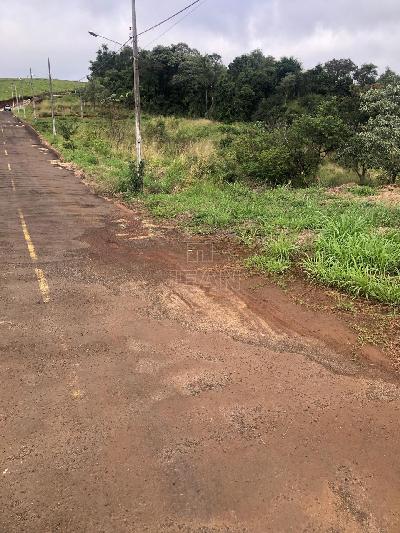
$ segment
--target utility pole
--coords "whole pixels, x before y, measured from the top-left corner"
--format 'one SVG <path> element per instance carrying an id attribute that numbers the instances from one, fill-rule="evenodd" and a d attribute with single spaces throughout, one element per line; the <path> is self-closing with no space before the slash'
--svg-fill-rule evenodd
<path id="1" fill-rule="evenodd" d="M 19 78 L 19 82 L 21 82 L 18 84 L 19 90 L 19 98 L 20 104 L 22 107 L 24 118 L 26 118 L 26 112 L 24 102 L 24 83 L 22 78 Z"/>
<path id="2" fill-rule="evenodd" d="M 81 91 L 79 91 L 80 100 L 80 104 L 81 120 L 82 118 L 83 120 L 84 116 L 83 99 Z"/>
<path id="3" fill-rule="evenodd" d="M 50 92 L 51 104 L 52 122 L 53 132 L 53 136 L 56 136 L 56 126 L 54 108 L 54 101 L 53 86 L 52 82 L 51 69 L 50 60 L 48 57 L 48 64 L 49 84 Z"/>
<path id="4" fill-rule="evenodd" d="M 33 89 L 33 81 L 32 74 L 32 70 L 30 67 L 30 82 L 32 101 L 33 111 L 33 115 L 36 120 L 37 117 L 36 112 L 35 97 Z"/>
<path id="5" fill-rule="evenodd" d="M 138 39 L 137 33 L 136 12 L 135 0 L 132 0 L 132 29 L 133 63 L 134 92 L 135 110 L 135 120 L 136 142 L 136 161 L 138 176 L 142 170 L 142 150 L 141 127 L 141 115 L 140 96 L 139 73 L 139 62 Z"/>
<path id="6" fill-rule="evenodd" d="M 12 105 L 14 109 L 15 106 L 14 91 L 13 87 L 11 85 L 12 93 Z"/>
<path id="7" fill-rule="evenodd" d="M 18 115 L 20 110 L 19 107 L 19 101 L 17 89 L 15 82 L 14 85 L 14 90 L 16 99 L 17 109 Z"/>
<path id="8" fill-rule="evenodd" d="M 22 82 L 19 85 L 20 89 L 19 100 L 20 98 L 20 103 L 21 103 L 24 116 L 25 119 L 26 117 L 26 112 L 24 102 L 24 94 Z M 22 87 L 22 94 L 21 91 L 21 85 Z"/>

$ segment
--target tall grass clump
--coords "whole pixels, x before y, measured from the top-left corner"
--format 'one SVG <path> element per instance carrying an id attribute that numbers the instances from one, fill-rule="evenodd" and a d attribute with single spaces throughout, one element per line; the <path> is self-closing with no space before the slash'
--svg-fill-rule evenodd
<path id="1" fill-rule="evenodd" d="M 363 296 L 392 304 L 400 304 L 400 234 L 395 228 L 379 227 L 377 217 L 369 216 L 365 213 L 361 214 L 356 210 L 350 210 L 336 219 L 328 219 L 315 243 L 315 250 L 303 262 L 305 270 L 315 279 L 326 284 L 343 289 L 357 296 Z M 380 222 L 385 223 L 384 219 Z"/>

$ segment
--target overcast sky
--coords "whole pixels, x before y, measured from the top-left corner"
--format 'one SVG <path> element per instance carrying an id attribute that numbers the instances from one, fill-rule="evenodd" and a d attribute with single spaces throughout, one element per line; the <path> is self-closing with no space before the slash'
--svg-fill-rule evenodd
<path id="1" fill-rule="evenodd" d="M 382 70 L 388 65 L 400 72 L 400 0 L 205 0 L 203 4 L 163 36 L 159 35 L 173 24 L 168 24 L 143 36 L 140 45 L 147 47 L 149 42 L 155 40 L 150 46 L 184 41 L 201 51 L 220 53 L 227 64 L 236 55 L 258 48 L 273 56 L 293 55 L 302 61 L 306 68 L 335 57 L 351 57 L 356 63 L 373 62 Z M 54 78 L 77 79 L 87 74 L 89 60 L 93 58 L 100 42 L 88 35 L 87 30 L 93 30 L 120 41 L 126 41 L 130 24 L 130 0 L 16 0 L 3 9 L 0 19 L 0 77 L 26 76 L 31 65 L 35 76 L 45 76 L 47 56 L 51 57 L 54 69 Z M 139 31 L 159 21 L 188 4 L 192 0 L 136 0 Z"/>

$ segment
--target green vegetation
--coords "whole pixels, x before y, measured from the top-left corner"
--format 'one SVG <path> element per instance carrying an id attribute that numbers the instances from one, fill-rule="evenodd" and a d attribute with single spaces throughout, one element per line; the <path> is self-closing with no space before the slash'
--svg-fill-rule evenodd
<path id="1" fill-rule="evenodd" d="M 203 117 L 221 121 L 226 124 L 249 123 L 248 128 L 233 128 L 230 136 L 223 140 L 226 144 L 224 158 L 226 178 L 232 181 L 244 178 L 275 185 L 287 184 L 304 186 L 315 182 L 323 160 L 327 159 L 351 171 L 361 185 L 367 185 L 372 175 L 378 171 L 382 180 L 394 183 L 400 171 L 400 77 L 388 68 L 380 77 L 376 66 L 372 64 L 357 65 L 350 59 L 333 59 L 306 71 L 294 57 L 277 58 L 266 56 L 259 50 L 236 57 L 226 68 L 218 54 L 202 54 L 183 43 L 140 51 L 141 75 L 141 94 L 143 107 L 148 113 L 192 117 Z M 84 97 L 94 106 L 122 104 L 132 104 L 131 48 L 127 47 L 115 53 L 103 46 L 90 66 L 91 74 Z"/>
<path id="2" fill-rule="evenodd" d="M 30 81 L 26 78 L 19 79 L 7 78 L 0 78 L 0 100 L 4 100 L 11 99 L 11 93 L 15 84 L 19 93 L 24 96 L 31 96 L 31 90 Z M 54 92 L 64 92 L 73 90 L 77 88 L 82 88 L 86 84 L 73 81 L 65 80 L 53 80 Z M 47 79 L 43 78 L 33 78 L 33 89 L 34 95 L 41 95 L 49 92 L 49 83 Z"/>
<path id="3" fill-rule="evenodd" d="M 350 58 L 334 59 L 306 71 L 294 57 L 267 57 L 259 50 L 237 57 L 226 67 L 217 54 L 202 54 L 182 43 L 140 51 L 142 100 L 145 111 L 156 114 L 215 119 L 224 123 L 204 122 L 205 132 L 200 121 L 171 118 L 149 118 L 144 121 L 144 137 L 146 141 L 146 170 L 143 200 L 157 215 L 179 218 L 194 231 L 208 232 L 220 229 L 232 231 L 256 251 L 247 262 L 248 266 L 266 272 L 283 273 L 297 266 L 314 279 L 354 294 L 393 304 L 400 304 L 400 271 L 399 206 L 388 207 L 379 202 L 379 184 L 395 183 L 400 173 L 400 77 L 388 68 L 380 77 L 374 64 L 356 65 Z M 95 107 L 132 104 L 131 51 L 127 47 L 116 53 L 103 46 L 91 64 L 91 74 L 85 97 Z M 97 123 L 96 139 L 108 147 L 113 146 L 111 120 L 109 125 Z M 115 173 L 119 177 L 115 186 L 120 191 L 129 190 L 123 172 Z M 113 147 L 119 162 L 130 155 L 121 148 Z"/>
<path id="4" fill-rule="evenodd" d="M 400 305 L 400 206 L 389 206 L 379 202 L 379 186 L 371 177 L 369 186 L 354 185 L 356 174 L 337 165 L 327 156 L 319 159 L 317 145 L 311 149 L 312 140 L 301 147 L 323 165 L 314 167 L 316 180 L 305 186 L 294 188 L 287 184 L 282 185 L 274 176 L 273 170 L 279 158 L 270 163 L 270 157 L 275 157 L 274 146 L 283 148 L 262 125 L 224 124 L 204 119 L 193 120 L 173 117 L 157 117 L 144 115 L 143 122 L 146 166 L 143 192 L 139 197 L 156 216 L 175 218 L 193 232 L 206 233 L 224 231 L 235 235 L 253 250 L 246 266 L 268 273 L 277 274 L 300 268 L 310 278 L 353 294 L 396 305 Z M 134 121 L 127 111 L 118 106 L 108 107 L 91 118 L 79 119 L 79 103 L 68 98 L 58 101 L 58 137 L 52 138 L 47 102 L 43 102 L 39 110 L 44 116 L 35 121 L 35 127 L 62 152 L 65 159 L 76 163 L 95 179 L 103 191 L 123 195 L 126 201 L 133 201 L 135 194 L 132 190 L 132 155 L 134 151 Z M 350 184 L 333 191 L 322 184 L 325 180 L 331 185 Z M 84 112 L 94 114 L 93 107 L 87 106 Z M 254 170 L 252 164 L 259 166 Z"/>

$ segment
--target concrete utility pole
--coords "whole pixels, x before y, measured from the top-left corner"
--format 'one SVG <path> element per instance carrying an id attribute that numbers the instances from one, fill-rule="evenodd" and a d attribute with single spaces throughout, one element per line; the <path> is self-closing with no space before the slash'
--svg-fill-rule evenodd
<path id="1" fill-rule="evenodd" d="M 26 116 L 26 112 L 24 102 L 24 85 L 23 80 L 20 76 L 19 81 L 18 87 L 19 91 L 19 98 L 20 106 L 22 106 L 23 113 L 24 115 L 24 119 Z"/>
<path id="2" fill-rule="evenodd" d="M 32 74 L 32 70 L 30 67 L 30 82 L 32 101 L 33 111 L 33 115 L 35 119 L 37 118 L 36 111 L 35 97 L 33 89 L 33 81 Z"/>
<path id="3" fill-rule="evenodd" d="M 82 94 L 83 93 L 79 92 L 80 98 L 80 105 L 81 119 L 85 118 L 84 117 L 84 113 L 83 102 Z"/>
<path id="4" fill-rule="evenodd" d="M 56 136 L 56 126 L 54 108 L 54 101 L 53 86 L 52 82 L 51 69 L 50 60 L 48 57 L 48 63 L 49 83 L 50 93 L 51 103 L 52 123 L 53 131 L 53 135 Z"/>
<path id="5" fill-rule="evenodd" d="M 23 86 L 21 78 L 20 79 L 21 83 L 19 84 L 20 92 L 19 96 L 21 105 L 22 105 L 23 115 L 24 113 L 24 118 L 26 118 L 26 112 L 24 102 L 24 93 Z M 21 91 L 21 86 L 22 88 L 22 94 Z"/>
<path id="6" fill-rule="evenodd" d="M 141 127 L 141 114 L 140 97 L 139 74 L 139 60 L 138 43 L 135 0 L 132 0 L 132 28 L 133 62 L 134 91 L 135 111 L 136 141 L 136 158 L 138 175 L 141 171 L 142 163 L 142 150 Z"/>
<path id="7" fill-rule="evenodd" d="M 12 93 L 12 104 L 13 108 L 14 108 L 16 104 L 15 101 L 14 94 L 14 90 L 12 86 L 11 85 Z"/>
<path id="8" fill-rule="evenodd" d="M 14 84 L 14 90 L 16 99 L 17 109 L 18 115 L 20 110 L 19 107 L 19 101 L 17 89 L 16 84 Z"/>

